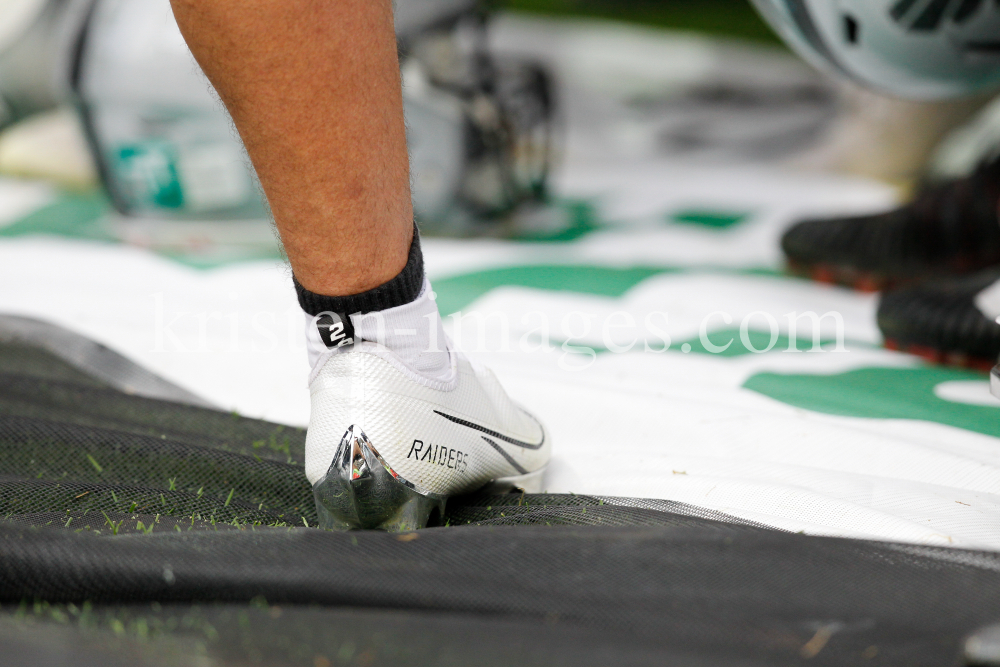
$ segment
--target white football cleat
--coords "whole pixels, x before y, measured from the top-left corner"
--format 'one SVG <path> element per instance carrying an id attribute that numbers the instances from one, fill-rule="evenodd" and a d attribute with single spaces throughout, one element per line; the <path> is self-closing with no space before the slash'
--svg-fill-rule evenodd
<path id="1" fill-rule="evenodd" d="M 306 474 L 313 488 L 322 527 L 333 529 L 379 528 L 396 531 L 424 527 L 437 511 L 440 519 L 448 496 L 474 491 L 487 485 L 536 492 L 542 490 L 542 475 L 550 457 L 551 444 L 542 424 L 510 399 L 491 371 L 476 366 L 455 350 L 446 350 L 451 368 L 431 376 L 414 370 L 385 345 L 365 340 L 325 352 L 317 359 L 310 381 L 312 412 L 306 442 Z"/>

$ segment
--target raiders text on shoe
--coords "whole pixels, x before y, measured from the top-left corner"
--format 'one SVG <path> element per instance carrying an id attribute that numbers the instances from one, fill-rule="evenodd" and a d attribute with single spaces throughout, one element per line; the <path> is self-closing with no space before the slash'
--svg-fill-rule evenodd
<path id="1" fill-rule="evenodd" d="M 446 497 L 475 490 L 489 484 L 540 492 L 542 476 L 552 448 L 542 425 L 533 416 L 512 402 L 491 372 L 474 366 L 461 355 L 451 351 L 452 371 L 449 378 L 429 378 L 406 366 L 389 348 L 360 340 L 348 349 L 332 351 L 319 360 L 311 378 L 312 414 L 306 442 L 306 473 L 313 487 L 322 527 L 337 529 L 379 528 L 389 530 L 410 530 L 425 526 L 443 513 Z"/>

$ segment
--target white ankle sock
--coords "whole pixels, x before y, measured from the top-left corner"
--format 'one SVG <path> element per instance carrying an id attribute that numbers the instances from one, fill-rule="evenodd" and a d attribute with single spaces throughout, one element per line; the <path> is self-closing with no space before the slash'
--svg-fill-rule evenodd
<path id="1" fill-rule="evenodd" d="M 422 288 L 416 299 L 410 303 L 380 311 L 350 315 L 357 340 L 374 343 L 384 346 L 401 360 L 406 366 L 419 375 L 430 380 L 448 381 L 453 373 L 448 339 L 445 334 L 429 280 L 425 276 Z M 306 314 L 306 329 L 307 351 L 311 368 L 316 369 L 317 365 L 333 354 L 350 353 L 353 347 L 327 349 L 321 338 L 313 316 Z"/>

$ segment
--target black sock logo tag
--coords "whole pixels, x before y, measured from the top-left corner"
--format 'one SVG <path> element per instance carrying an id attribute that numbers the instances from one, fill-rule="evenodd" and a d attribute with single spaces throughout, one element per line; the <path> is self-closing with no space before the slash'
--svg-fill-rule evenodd
<path id="1" fill-rule="evenodd" d="M 337 348 L 352 345 L 355 341 L 355 335 L 354 328 L 349 315 L 331 312 L 328 311 L 320 314 L 316 319 L 316 323 L 321 339 L 327 348 Z"/>

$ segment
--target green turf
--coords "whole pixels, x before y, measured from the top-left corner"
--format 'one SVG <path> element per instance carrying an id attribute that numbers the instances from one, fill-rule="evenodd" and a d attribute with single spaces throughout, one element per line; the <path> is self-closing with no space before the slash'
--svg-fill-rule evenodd
<path id="1" fill-rule="evenodd" d="M 672 29 L 696 31 L 781 45 L 781 41 L 762 20 L 747 0 L 494 0 L 491 4 L 495 8 L 559 16 L 576 16 L 612 19 Z"/>

